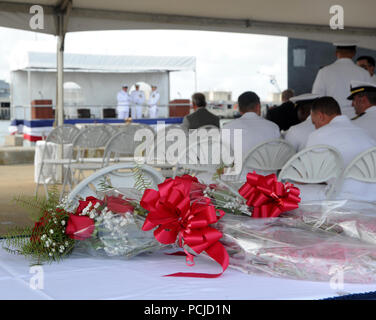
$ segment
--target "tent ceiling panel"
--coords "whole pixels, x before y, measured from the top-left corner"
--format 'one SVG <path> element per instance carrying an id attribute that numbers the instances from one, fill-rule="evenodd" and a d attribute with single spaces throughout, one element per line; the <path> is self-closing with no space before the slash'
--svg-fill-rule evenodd
<path id="1" fill-rule="evenodd" d="M 270 0 L 198 0 L 184 1 L 158 0 L 154 1 L 146 0 L 133 1 L 129 0 L 73 0 L 67 31 L 113 30 L 130 29 L 178 29 L 222 31 L 252 33 L 286 36 L 315 40 L 330 41 L 348 39 L 359 40 L 359 46 L 376 49 L 376 20 L 373 15 L 376 10 L 376 1 L 372 0 L 355 1 L 351 0 L 320 0 L 316 1 L 300 0 L 286 0 L 282 1 Z M 0 1 L 0 25 L 10 27 L 30 30 L 28 23 L 30 17 L 29 8 L 37 2 L 45 8 L 45 29 L 39 31 L 56 35 L 56 29 L 53 16 L 54 8 L 63 1 L 31 0 Z M 332 5 L 341 5 L 344 9 L 345 30 L 331 30 L 329 26 L 331 15 L 329 10 Z"/>
<path id="2" fill-rule="evenodd" d="M 118 73 L 141 72 L 155 72 L 178 71 L 185 71 L 189 70 L 194 71 L 196 66 L 196 61 L 195 57 L 185 56 L 124 56 L 102 55 L 76 54 L 65 53 L 64 58 L 65 62 L 64 70 L 74 72 L 107 72 Z M 56 71 L 56 56 L 54 53 L 34 52 L 26 52 L 14 57 L 11 63 L 11 70 Z"/>

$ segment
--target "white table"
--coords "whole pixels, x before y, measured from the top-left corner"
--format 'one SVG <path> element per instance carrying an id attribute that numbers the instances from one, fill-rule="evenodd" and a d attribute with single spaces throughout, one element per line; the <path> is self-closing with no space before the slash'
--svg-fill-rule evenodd
<path id="1" fill-rule="evenodd" d="M 219 266 L 214 262 L 204 257 L 196 257 L 196 267 L 186 267 L 185 258 L 180 256 L 169 256 L 159 252 L 149 255 L 138 256 L 130 260 L 87 257 L 76 254 L 59 263 L 47 264 L 43 266 L 44 282 L 44 289 L 31 289 L 30 283 L 37 273 L 30 273 L 29 263 L 24 257 L 12 255 L 0 248 L 0 299 L 119 299 L 142 300 L 221 300 L 280 299 L 320 299 L 339 296 L 337 292 L 331 288 L 328 282 L 312 282 L 250 275 L 228 268 L 222 276 L 213 279 L 162 277 L 168 274 L 178 272 L 200 272 L 215 273 L 220 272 Z M 345 284 L 342 294 L 371 292 L 376 290 L 376 285 Z"/>

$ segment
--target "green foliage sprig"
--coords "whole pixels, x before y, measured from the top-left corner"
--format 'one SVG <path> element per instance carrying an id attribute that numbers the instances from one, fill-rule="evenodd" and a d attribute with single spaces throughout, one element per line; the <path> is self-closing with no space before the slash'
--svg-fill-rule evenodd
<path id="1" fill-rule="evenodd" d="M 152 182 L 146 177 L 145 176 L 142 170 L 142 166 L 140 164 L 136 164 L 136 166 L 132 169 L 134 176 L 135 181 L 134 188 L 138 190 L 139 191 L 143 192 L 147 189 L 152 187 Z"/>
<path id="2" fill-rule="evenodd" d="M 74 245 L 74 240 L 70 239 L 65 233 L 65 228 L 69 217 L 69 213 L 59 206 L 59 194 L 56 186 L 49 191 L 47 198 L 28 197 L 21 195 L 13 199 L 15 203 L 24 208 L 28 209 L 31 217 L 37 223 L 32 227 L 26 227 L 22 228 L 18 227 L 9 230 L 4 237 L 3 248 L 8 252 L 14 254 L 19 254 L 31 259 L 33 264 L 40 264 L 44 262 L 58 261 L 72 252 Z"/>

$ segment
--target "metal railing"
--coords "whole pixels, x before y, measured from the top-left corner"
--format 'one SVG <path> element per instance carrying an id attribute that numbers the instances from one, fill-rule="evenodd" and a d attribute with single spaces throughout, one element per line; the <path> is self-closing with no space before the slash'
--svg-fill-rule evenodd
<path id="1" fill-rule="evenodd" d="M 75 119 L 79 118 L 78 110 L 85 109 L 90 109 L 90 119 L 104 119 L 104 109 L 114 109 L 116 113 L 117 105 L 76 105 L 75 106 L 69 105 L 64 105 L 64 115 L 65 119 Z M 56 106 L 52 105 L 34 105 L 30 106 L 13 106 L 12 115 L 12 119 L 20 119 L 31 120 L 31 108 L 50 108 L 52 107 L 54 111 Z M 219 116 L 224 118 L 229 117 L 233 117 L 234 113 L 234 109 L 229 109 L 227 104 L 224 104 L 222 107 L 217 104 L 208 104 L 207 108 Z M 163 104 L 157 105 L 159 109 L 158 114 L 158 118 L 169 117 L 169 107 L 187 107 L 188 104 L 179 104 Z M 143 115 L 147 112 L 148 105 L 142 105 L 143 109 Z M 131 104 L 129 109 L 131 113 L 132 104 Z"/>

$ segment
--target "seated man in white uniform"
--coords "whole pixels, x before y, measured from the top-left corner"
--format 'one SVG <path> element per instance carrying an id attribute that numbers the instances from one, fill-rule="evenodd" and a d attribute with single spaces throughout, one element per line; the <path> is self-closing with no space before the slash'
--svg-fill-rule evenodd
<path id="1" fill-rule="evenodd" d="M 128 87 L 125 83 L 122 87 L 122 90 L 118 92 L 117 97 L 117 118 L 120 119 L 127 119 L 129 116 L 129 107 L 131 100 L 130 96 L 128 92 Z"/>
<path id="2" fill-rule="evenodd" d="M 132 104 L 131 113 L 132 119 L 138 119 L 142 118 L 142 115 L 143 105 L 145 101 L 145 95 L 143 91 L 139 90 L 140 86 L 137 84 L 135 85 L 135 89 L 131 94 L 131 98 Z"/>
<path id="3" fill-rule="evenodd" d="M 376 83 L 369 83 L 355 82 L 355 81 L 351 83 L 351 95 L 347 98 L 351 100 L 357 116 L 352 119 L 352 123 L 364 129 L 372 138 L 376 140 Z"/>
<path id="4" fill-rule="evenodd" d="M 160 97 L 160 95 L 158 91 L 157 90 L 157 86 L 153 85 L 152 87 L 152 91 L 149 98 L 148 102 L 149 108 L 149 118 L 157 118 L 158 116 L 158 109 L 157 105 L 159 101 Z"/>
<path id="5" fill-rule="evenodd" d="M 328 145 L 337 149 L 341 155 L 343 159 L 345 167 L 358 155 L 368 149 L 376 146 L 376 141 L 371 138 L 364 130 L 356 126 L 346 116 L 342 115 L 340 108 L 336 100 L 331 97 L 323 97 L 315 100 L 312 106 L 311 113 L 312 121 L 316 129 L 309 137 L 306 146 L 309 147 L 317 145 Z M 336 199 L 342 199 L 368 201 L 376 201 L 376 184 L 357 181 L 353 179 L 345 179 L 342 184 L 336 191 Z M 313 185 L 320 188 L 312 188 L 312 185 L 299 185 L 301 192 L 302 201 L 313 200 L 322 200 L 326 198 L 326 193 L 329 188 L 323 185 Z"/>
<path id="6" fill-rule="evenodd" d="M 289 100 L 296 104 L 295 105 L 298 110 L 298 118 L 302 122 L 289 128 L 284 137 L 286 141 L 290 143 L 296 150 L 298 152 L 302 150 L 305 147 L 308 137 L 315 129 L 311 119 L 310 112 L 312 104 L 315 99 L 321 97 L 318 95 L 308 93 L 293 97 Z"/>
<path id="7" fill-rule="evenodd" d="M 232 150 L 234 150 L 233 143 L 234 145 L 234 129 L 242 129 L 242 159 L 244 159 L 252 148 L 266 141 L 280 138 L 280 132 L 279 127 L 275 123 L 265 119 L 260 116 L 261 112 L 261 106 L 259 97 L 256 93 L 250 91 L 242 93 L 238 98 L 238 106 L 241 117 L 225 124 L 224 123 L 223 129 L 231 129 L 230 139 Z M 246 177 L 246 172 L 243 169 L 242 178 L 244 181 Z"/>
<path id="8" fill-rule="evenodd" d="M 352 60 L 356 53 L 356 44 L 348 42 L 350 43 L 333 43 L 336 47 L 336 54 L 337 60 L 333 63 L 320 69 L 313 84 L 312 93 L 321 95 L 322 96 L 330 96 L 336 99 L 341 108 L 341 113 L 348 116 L 350 119 L 355 116 L 353 108 L 347 99 L 351 81 L 355 80 L 356 81 L 371 82 L 370 73 L 357 65 Z"/>

